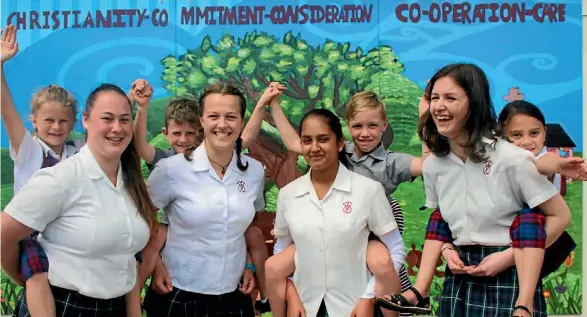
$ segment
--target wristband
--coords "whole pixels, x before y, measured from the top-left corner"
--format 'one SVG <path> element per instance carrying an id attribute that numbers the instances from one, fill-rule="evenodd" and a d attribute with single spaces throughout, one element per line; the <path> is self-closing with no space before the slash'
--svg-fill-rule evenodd
<path id="1" fill-rule="evenodd" d="M 251 263 L 246 263 L 245 268 L 246 269 L 250 269 L 254 275 L 256 274 L 256 270 L 254 265 Z"/>
<path id="2" fill-rule="evenodd" d="M 454 252 L 454 248 L 450 247 L 444 247 L 441 251 L 441 257 L 445 262 L 446 260 L 443 255 L 444 250 L 449 249 L 449 250 L 453 250 Z"/>

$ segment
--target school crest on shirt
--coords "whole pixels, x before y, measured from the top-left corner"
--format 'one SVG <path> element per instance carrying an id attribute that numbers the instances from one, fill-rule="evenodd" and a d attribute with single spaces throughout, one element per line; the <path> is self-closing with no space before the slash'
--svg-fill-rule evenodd
<path id="1" fill-rule="evenodd" d="M 245 182 L 241 180 L 237 182 L 237 187 L 238 191 L 245 193 L 244 192 L 246 191 Z"/>
<path id="2" fill-rule="evenodd" d="M 352 202 L 348 201 L 345 201 L 343 204 L 342 212 L 346 214 L 350 214 L 348 213 L 352 212 Z"/>
<path id="3" fill-rule="evenodd" d="M 488 175 L 491 169 L 492 163 L 492 161 L 491 160 L 487 160 L 484 165 L 483 169 L 483 173 L 486 175 Z"/>

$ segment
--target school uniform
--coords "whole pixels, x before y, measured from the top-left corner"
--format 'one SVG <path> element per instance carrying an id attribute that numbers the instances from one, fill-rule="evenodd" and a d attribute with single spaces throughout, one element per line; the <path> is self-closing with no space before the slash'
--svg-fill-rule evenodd
<path id="1" fill-rule="evenodd" d="M 525 204 L 533 208 L 556 195 L 557 191 L 544 175 L 540 174 L 535 167 L 533 154 L 503 140 L 494 141 L 484 138 L 488 157 L 486 162 L 474 163 L 469 160 L 464 162 L 451 152 L 445 157 L 432 156 L 426 159 L 423 168 L 425 178 L 426 204 L 427 208 L 439 208 L 442 218 L 446 221 L 454 239 L 454 243 L 465 265 L 478 265 L 486 256 L 509 248 L 512 242 L 509 233 L 511 224 Z M 451 271 L 447 270 L 443 286 L 438 316 L 468 317 L 489 315 L 500 317 L 509 317 L 513 311 L 519 288 L 516 269 L 512 267 L 492 277 L 475 277 L 467 275 L 454 275 Z M 546 304 L 542 292 L 542 286 L 538 284 L 534 299 L 534 316 L 546 316 Z"/>
<path id="2" fill-rule="evenodd" d="M 158 162 L 163 159 L 176 155 L 178 153 L 172 148 L 166 149 L 162 149 L 155 147 L 155 152 L 151 164 L 146 164 L 149 171 L 152 171 L 155 167 Z"/>
<path id="3" fill-rule="evenodd" d="M 38 238 L 38 242 L 51 260 L 48 275 L 52 290 L 58 316 L 109 316 L 125 316 L 125 294 L 131 291 L 136 282 L 136 261 L 134 255 L 146 246 L 150 233 L 148 225 L 138 212 L 124 185 L 121 168 L 119 168 L 116 185 L 112 183 L 104 173 L 88 147 L 84 146 L 76 155 L 61 163 L 38 171 L 20 190 L 6 207 L 4 211 L 21 223 L 41 233 Z M 19 304 L 19 316 L 29 316 L 25 295 Z"/>
<path id="4" fill-rule="evenodd" d="M 391 195 L 401 183 L 414 181 L 411 170 L 411 166 L 412 160 L 416 158 L 411 155 L 403 153 L 397 153 L 386 150 L 381 142 L 374 150 L 360 158 L 355 154 L 355 144 L 351 141 L 345 141 L 345 152 L 348 158 L 350 170 L 377 181 L 383 185 L 385 193 L 392 208 L 392 212 L 398 226 L 400 233 L 403 234 L 404 224 L 404 219 L 403 212 L 400 205 Z M 404 265 L 402 265 L 398 273 L 400 279 L 402 292 L 411 287 L 411 282 Z M 412 316 L 408 313 L 401 313 L 400 316 Z"/>
<path id="5" fill-rule="evenodd" d="M 59 162 L 77 153 L 83 144 L 82 140 L 75 141 L 71 140 L 65 142 L 61 158 L 43 141 L 39 138 L 32 135 L 26 130 L 17 153 L 10 145 L 9 150 L 10 156 L 14 163 L 14 193 L 16 194 L 23 185 L 31 178 L 34 173 L 40 169 L 53 166 Z M 20 269 L 22 277 L 26 282 L 33 274 L 48 272 L 49 265 L 47 256 L 37 241 L 38 232 L 36 232 L 19 242 L 19 247 Z"/>
<path id="6" fill-rule="evenodd" d="M 204 142 L 191 155 L 191 161 L 187 161 L 182 153 L 159 161 L 147 180 L 154 203 L 163 210 L 161 222 L 168 225 L 168 233 L 166 245 L 162 252 L 163 260 L 171 277 L 174 288 L 172 292 L 164 295 L 157 294 L 151 288 L 147 293 L 144 302 L 145 311 L 151 316 L 163 317 L 246 316 L 254 317 L 254 312 L 250 296 L 242 294 L 238 288 L 246 263 L 246 246 L 244 233 L 254 218 L 256 211 L 263 210 L 265 204 L 263 194 L 265 176 L 262 164 L 256 160 L 243 155 L 241 159 L 244 165 L 249 164 L 247 171 L 240 171 L 237 166 L 237 156 L 235 152 L 223 178 L 219 178 L 209 161 Z"/>
<path id="7" fill-rule="evenodd" d="M 276 217 L 274 231 L 277 237 L 275 249 L 276 254 L 292 243 L 296 245 L 295 263 L 296 269 L 293 276 L 293 281 L 306 311 L 307 316 L 349 316 L 360 298 L 369 298 L 368 293 L 372 293 L 374 283 L 366 264 L 367 237 L 372 230 L 387 245 L 394 261 L 397 265 L 403 265 L 405 257 L 405 247 L 381 184 L 375 181 L 350 171 L 340 163 L 338 172 L 330 190 L 319 200 L 310 179 L 311 171 L 281 189 L 278 196 Z M 323 301 L 324 308 L 320 309 Z"/>
<path id="8" fill-rule="evenodd" d="M 525 203 L 520 214 L 516 216 L 510 227 L 510 236 L 513 248 L 545 248 L 547 235 L 546 237 L 545 226 L 546 218 L 541 210 L 537 208 L 529 208 Z M 576 247 L 576 243 L 569 234 L 565 231 L 554 243 L 545 250 L 545 257 L 540 276 L 542 278 L 556 271 L 569 255 Z M 452 233 L 447 223 L 442 217 L 440 210 L 436 209 L 430 216 L 427 226 L 425 239 L 452 243 L 453 239 Z M 560 174 L 554 174 L 552 182 L 556 190 L 560 193 Z M 546 153 L 546 147 L 535 158 L 536 160 Z"/>

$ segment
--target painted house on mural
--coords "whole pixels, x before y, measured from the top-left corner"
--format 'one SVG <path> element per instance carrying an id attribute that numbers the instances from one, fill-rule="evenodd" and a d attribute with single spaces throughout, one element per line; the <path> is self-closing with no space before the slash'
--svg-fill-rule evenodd
<path id="1" fill-rule="evenodd" d="M 546 124 L 547 131 L 545 144 L 548 152 L 556 153 L 562 157 L 573 157 L 573 149 L 576 145 L 560 124 L 555 123 L 553 124 Z M 566 179 L 561 182 L 561 193 L 563 196 L 566 192 L 566 186 L 570 179 Z"/>

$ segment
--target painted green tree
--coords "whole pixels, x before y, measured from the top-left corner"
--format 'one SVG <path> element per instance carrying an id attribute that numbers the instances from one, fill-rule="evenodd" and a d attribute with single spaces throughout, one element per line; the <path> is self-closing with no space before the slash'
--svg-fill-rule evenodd
<path id="1" fill-rule="evenodd" d="M 365 90 L 375 90 L 386 101 L 388 118 L 396 133 L 394 148 L 403 150 L 419 148 L 415 132 L 417 121 L 417 105 L 422 92 L 418 86 L 402 75 L 404 67 L 390 46 L 383 45 L 366 51 L 359 47 L 352 49 L 350 44 L 326 40 L 321 45 L 311 45 L 298 34 L 286 33 L 282 38 L 263 32 L 253 31 L 238 39 L 226 33 L 214 44 L 209 36 L 204 37 L 199 47 L 189 50 L 181 56 L 170 55 L 162 60 L 164 70 L 162 78 L 166 89 L 173 95 L 197 97 L 206 85 L 219 81 L 229 82 L 240 88 L 246 95 L 251 110 L 259 96 L 271 81 L 279 81 L 287 86 L 281 104 L 293 125 L 297 126 L 304 113 L 316 107 L 325 107 L 344 117 L 346 102 L 354 93 Z M 271 125 L 272 120 L 267 116 L 268 126 L 264 126 L 264 132 L 250 148 L 250 155 L 262 161 L 267 167 L 269 176 L 280 188 L 299 174 L 297 157 L 283 149 L 276 131 Z M 391 130 L 384 137 L 384 144 L 391 144 Z"/>

